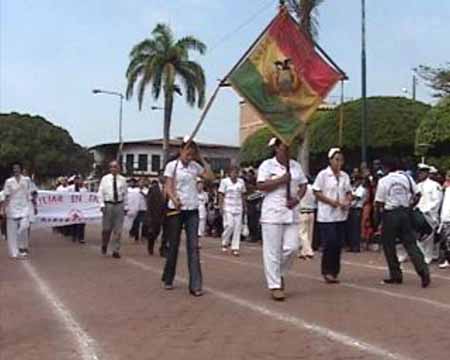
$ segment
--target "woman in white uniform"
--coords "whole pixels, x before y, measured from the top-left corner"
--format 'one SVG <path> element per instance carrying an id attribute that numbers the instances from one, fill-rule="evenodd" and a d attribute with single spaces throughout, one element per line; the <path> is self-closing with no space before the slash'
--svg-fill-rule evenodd
<path id="1" fill-rule="evenodd" d="M 284 278 L 291 266 L 299 247 L 299 203 L 305 192 L 307 180 L 299 163 L 290 159 L 287 146 L 278 139 L 274 138 L 268 143 L 274 150 L 275 156 L 263 162 L 258 169 L 257 186 L 265 195 L 262 206 L 261 218 L 263 243 L 263 258 L 265 275 L 268 287 L 274 300 L 281 301 L 285 299 L 284 289 L 285 285 Z M 288 199 L 287 188 L 289 183 L 291 195 Z"/>
<path id="2" fill-rule="evenodd" d="M 219 202 L 222 214 L 223 214 L 223 224 L 224 230 L 222 234 L 222 251 L 227 252 L 231 241 L 231 253 L 235 256 L 239 256 L 241 234 L 244 209 L 244 196 L 246 192 L 245 182 L 240 178 L 238 178 L 239 170 L 237 166 L 231 166 L 228 178 L 222 179 L 219 188 Z"/>
<path id="3" fill-rule="evenodd" d="M 199 206 L 199 225 L 198 230 L 199 244 L 200 249 L 201 247 L 201 238 L 205 236 L 206 231 L 207 211 L 208 194 L 204 190 L 204 183 L 202 179 L 197 180 L 197 186 Z"/>

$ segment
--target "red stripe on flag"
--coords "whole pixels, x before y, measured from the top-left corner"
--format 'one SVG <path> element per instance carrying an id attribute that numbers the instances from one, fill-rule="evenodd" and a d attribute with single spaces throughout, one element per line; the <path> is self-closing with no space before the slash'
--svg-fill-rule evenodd
<path id="1" fill-rule="evenodd" d="M 295 67 L 301 76 L 310 86 L 314 90 L 322 97 L 326 96 L 336 83 L 342 76 L 323 60 L 315 50 L 313 44 L 309 41 L 304 33 L 299 30 L 298 24 L 293 21 L 287 13 L 282 13 L 274 23 L 268 32 L 270 37 L 275 41 L 282 52 L 291 59 Z"/>

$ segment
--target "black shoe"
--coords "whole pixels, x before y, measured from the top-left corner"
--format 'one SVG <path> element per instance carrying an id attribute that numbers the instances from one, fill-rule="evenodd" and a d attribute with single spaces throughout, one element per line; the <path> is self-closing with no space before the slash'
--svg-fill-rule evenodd
<path id="1" fill-rule="evenodd" d="M 195 297 L 199 297 L 204 295 L 202 294 L 204 294 L 202 290 L 189 290 L 190 294 Z"/>
<path id="2" fill-rule="evenodd" d="M 82 244 L 86 244 L 85 240 L 79 240 L 79 243 Z"/>
<path id="3" fill-rule="evenodd" d="M 118 253 L 120 252 L 113 252 L 112 257 L 118 259 L 122 258 L 120 257 L 122 256 Z"/>
<path id="4" fill-rule="evenodd" d="M 326 283 L 331 284 L 339 284 L 340 282 L 337 278 L 337 277 L 331 275 L 325 274 L 327 275 L 323 275 L 323 277 Z"/>
<path id="5" fill-rule="evenodd" d="M 107 253 L 107 247 L 106 245 L 102 245 L 101 250 L 102 255 L 106 255 Z"/>
<path id="6" fill-rule="evenodd" d="M 402 278 L 386 278 L 388 279 L 383 279 L 382 282 L 384 284 L 402 284 L 403 282 Z"/>
<path id="7" fill-rule="evenodd" d="M 421 282 L 422 288 L 426 288 L 430 285 L 431 281 L 430 275 L 429 272 L 427 272 L 420 275 L 421 279 Z"/>

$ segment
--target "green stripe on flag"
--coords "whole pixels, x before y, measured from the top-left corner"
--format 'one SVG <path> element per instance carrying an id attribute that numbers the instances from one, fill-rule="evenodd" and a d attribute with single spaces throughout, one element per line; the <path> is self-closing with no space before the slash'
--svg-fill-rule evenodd
<path id="1" fill-rule="evenodd" d="M 230 80 L 234 87 L 239 91 L 241 95 L 261 112 L 265 119 L 274 130 L 286 140 L 290 143 L 293 138 L 297 135 L 301 125 L 296 111 L 291 107 L 286 104 L 276 95 L 271 95 L 265 90 L 265 86 L 263 78 L 255 66 L 251 61 L 247 60 L 236 70 L 230 75 Z"/>

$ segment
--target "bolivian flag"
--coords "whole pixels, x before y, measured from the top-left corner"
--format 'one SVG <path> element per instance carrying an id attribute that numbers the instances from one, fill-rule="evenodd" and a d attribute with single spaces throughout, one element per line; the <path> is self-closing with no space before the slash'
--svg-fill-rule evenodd
<path id="1" fill-rule="evenodd" d="M 311 116 L 340 79 L 344 76 L 325 61 L 319 54 L 312 43 L 286 9 L 282 8 L 279 13 L 261 36 L 259 40 L 253 48 L 249 50 L 249 55 L 241 61 L 228 77 L 228 80 L 236 91 L 257 111 L 275 135 L 289 146 L 295 138 L 300 133 Z"/>

